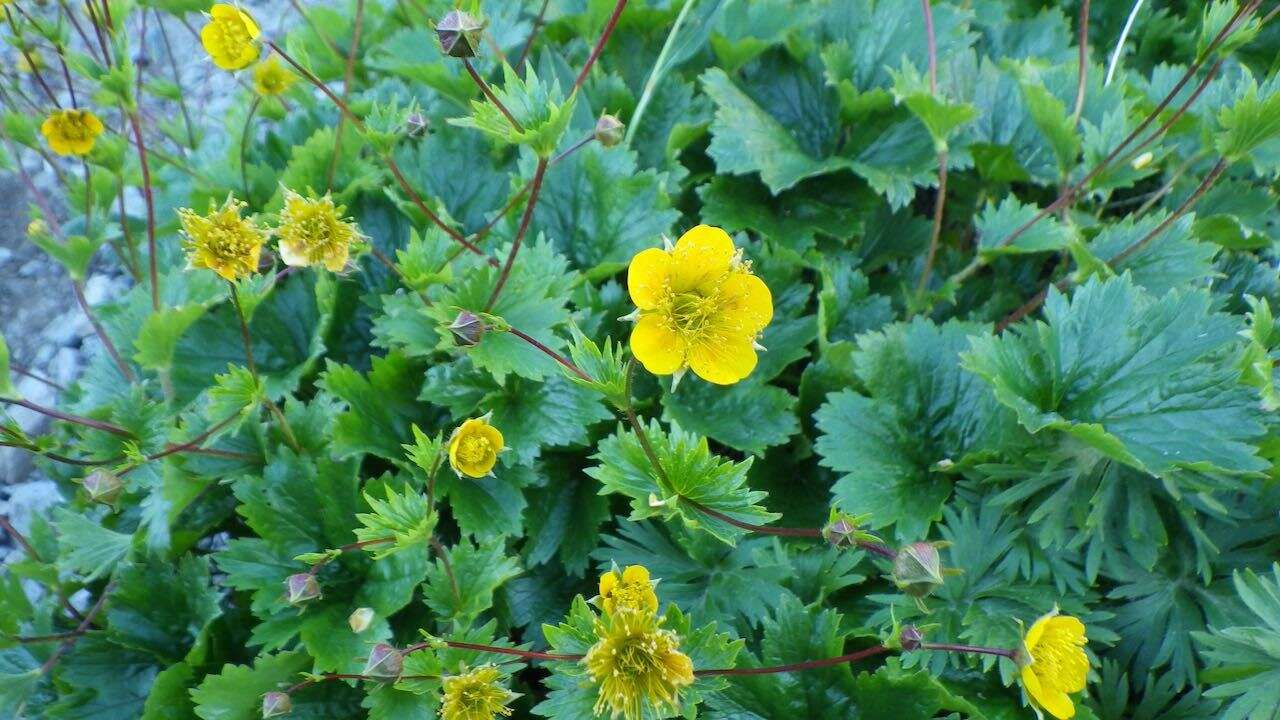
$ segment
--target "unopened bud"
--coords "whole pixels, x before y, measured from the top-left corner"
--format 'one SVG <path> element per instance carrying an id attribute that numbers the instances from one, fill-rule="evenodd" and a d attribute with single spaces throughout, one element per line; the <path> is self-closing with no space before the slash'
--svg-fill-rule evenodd
<path id="1" fill-rule="evenodd" d="M 29 222 L 26 230 L 28 237 L 34 240 L 38 238 L 48 238 L 50 234 L 49 228 L 46 222 L 40 218 L 35 218 Z"/>
<path id="2" fill-rule="evenodd" d="M 837 508 L 832 508 L 827 523 L 823 528 L 822 533 L 823 537 L 827 542 L 836 547 L 853 547 L 862 542 L 877 542 L 878 538 L 862 529 L 862 525 L 870 519 L 870 515 L 852 515 L 841 511 Z"/>
<path id="3" fill-rule="evenodd" d="M 459 58 L 468 58 L 475 57 L 483 28 L 483 24 L 471 14 L 455 9 L 447 14 L 437 23 L 436 32 L 442 49 L 446 55 Z"/>
<path id="4" fill-rule="evenodd" d="M 472 347 L 479 343 L 490 326 L 481 318 L 468 310 L 462 310 L 448 327 L 458 347 Z"/>
<path id="5" fill-rule="evenodd" d="M 299 605 L 321 597 L 320 587 L 314 576 L 309 573 L 300 573 L 289 576 L 285 581 L 287 601 L 291 604 Z"/>
<path id="6" fill-rule="evenodd" d="M 916 542 L 901 548 L 896 555 L 893 565 L 893 577 L 899 589 L 912 597 L 921 598 L 929 596 L 944 583 L 944 575 L 938 550 L 934 544 L 926 542 Z"/>
<path id="7" fill-rule="evenodd" d="M 921 646 L 923 639 L 923 634 L 915 625 L 906 625 L 900 629 L 898 640 L 901 649 L 907 651 L 916 650 Z"/>
<path id="8" fill-rule="evenodd" d="M 113 507 L 122 492 L 123 484 L 114 473 L 100 468 L 84 478 L 81 483 L 91 501 Z"/>
<path id="9" fill-rule="evenodd" d="M 369 628 L 375 616 L 373 608 L 363 607 L 357 609 L 351 613 L 348 619 L 349 626 L 353 632 L 358 634 L 363 632 Z"/>
<path id="10" fill-rule="evenodd" d="M 1153 153 L 1149 151 L 1146 151 L 1134 158 L 1131 163 L 1131 167 L 1135 170 L 1140 170 L 1148 166 L 1153 161 L 1154 157 Z"/>
<path id="11" fill-rule="evenodd" d="M 403 655 L 400 650 L 388 644 L 380 643 L 373 646 L 362 674 L 374 679 L 395 680 L 401 675 L 403 668 Z"/>
<path id="12" fill-rule="evenodd" d="M 598 119 L 594 129 L 594 137 L 601 146 L 608 148 L 618 145 L 624 138 L 625 125 L 614 115 L 604 114 Z"/>
<path id="13" fill-rule="evenodd" d="M 263 696 L 262 705 L 262 717 L 265 719 L 277 717 L 288 714 L 292 709 L 291 696 L 284 692 L 268 692 Z"/>
<path id="14" fill-rule="evenodd" d="M 405 125 L 405 132 L 411 138 L 420 138 L 427 134 L 429 124 L 426 116 L 419 112 L 413 112 L 406 118 Z"/>

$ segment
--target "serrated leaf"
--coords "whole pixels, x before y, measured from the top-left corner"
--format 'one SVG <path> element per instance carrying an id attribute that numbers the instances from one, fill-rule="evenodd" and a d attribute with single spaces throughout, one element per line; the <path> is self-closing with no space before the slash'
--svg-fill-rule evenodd
<path id="1" fill-rule="evenodd" d="M 519 574 L 521 570 L 516 560 L 505 554 L 502 538 L 477 543 L 465 538 L 451 548 L 445 550 L 448 560 L 437 559 L 429 569 L 423 588 L 425 603 L 443 620 L 452 620 L 466 625 L 492 605 L 494 592 L 505 582 Z"/>
<path id="2" fill-rule="evenodd" d="M 406 484 L 402 492 L 398 492 L 388 483 L 384 488 L 385 500 L 380 500 L 367 491 L 362 493 L 372 512 L 358 513 L 355 518 L 362 524 L 354 530 L 358 542 L 368 542 L 393 538 L 393 543 L 380 542 L 370 546 L 370 551 L 376 561 L 404 551 L 424 552 L 435 528 L 437 518 L 428 505 L 426 497 Z"/>
<path id="3" fill-rule="evenodd" d="M 216 674 L 209 674 L 191 693 L 197 715 L 204 720 L 259 720 L 261 713 L 261 696 L 267 692 L 279 690 L 297 680 L 298 674 L 306 669 L 310 663 L 305 653 L 294 651 L 259 657 L 252 666 L 227 664 Z"/>
<path id="4" fill-rule="evenodd" d="M 1073 238 L 1072 230 L 1060 224 L 1056 217 L 1048 216 L 1042 218 L 1010 243 L 1005 242 L 1013 233 L 1037 216 L 1040 208 L 1022 203 L 1011 194 L 998 204 L 989 203 L 975 221 L 979 244 L 979 254 L 988 260 L 1000 255 L 1056 251 L 1066 248 Z"/>
<path id="5" fill-rule="evenodd" d="M 508 111 L 519 127 L 514 126 L 499 108 L 487 99 L 471 101 L 471 116 L 449 120 L 452 124 L 476 129 L 503 143 L 529 145 L 536 154 L 545 158 L 554 152 L 571 118 L 576 94 L 564 99 L 557 80 L 548 84 L 541 81 L 531 66 L 526 66 L 523 79 L 510 65 L 503 64 L 503 84 L 492 89 L 494 95 Z"/>
<path id="6" fill-rule="evenodd" d="M 86 581 L 108 574 L 115 568 L 116 564 L 128 555 L 132 547 L 132 536 L 111 530 L 81 515 L 63 508 L 58 508 L 53 512 L 54 524 L 58 534 L 59 562 L 72 571 L 85 576 Z"/>

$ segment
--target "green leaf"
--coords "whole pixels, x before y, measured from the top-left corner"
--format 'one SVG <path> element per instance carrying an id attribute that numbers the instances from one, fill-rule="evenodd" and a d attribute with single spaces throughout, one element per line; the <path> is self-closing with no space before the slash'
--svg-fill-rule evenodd
<path id="1" fill-rule="evenodd" d="M 477 543 L 465 538 L 445 552 L 448 560 L 439 559 L 429 568 L 423 589 L 425 603 L 442 619 L 468 624 L 492 605 L 494 592 L 508 580 L 520 574 L 521 569 L 516 560 L 505 555 L 503 539 L 498 539 Z"/>
<path id="2" fill-rule="evenodd" d="M 893 79 L 893 93 L 897 102 L 906 105 L 926 127 L 937 148 L 946 149 L 948 138 L 961 126 L 977 117 L 977 110 L 969 103 L 951 102 L 931 90 L 924 76 L 908 60 L 904 60 L 901 70 L 895 72 L 891 71 Z"/>
<path id="3" fill-rule="evenodd" d="M 64 268 L 74 281 L 83 282 L 86 278 L 90 261 L 104 242 L 104 236 L 93 239 L 80 235 L 70 235 L 60 242 L 46 232 L 28 233 L 28 239 L 39 247 Z"/>
<path id="4" fill-rule="evenodd" d="M 569 347 L 570 359 L 589 379 L 585 379 L 565 367 L 564 376 L 578 386 L 588 388 L 600 394 L 612 405 L 617 408 L 624 408 L 627 403 L 626 364 L 623 360 L 625 352 L 622 343 L 614 343 L 611 338 L 606 337 L 603 343 L 599 345 L 582 333 L 575 324 L 571 328 L 573 340 Z"/>
<path id="5" fill-rule="evenodd" d="M 145 702 L 141 720 L 190 720 L 196 717 L 190 694 L 191 686 L 196 674 L 188 663 L 182 662 L 173 665 L 161 671 L 156 677 Z"/>
<path id="6" fill-rule="evenodd" d="M 1059 169 L 1064 175 L 1075 167 L 1082 143 L 1064 103 L 1060 100 L 1047 88 L 1035 79 L 1022 79 L 1020 85 L 1030 116 L 1048 143 L 1056 158 Z"/>
<path id="7" fill-rule="evenodd" d="M 1250 624 L 1214 628 L 1209 632 L 1198 632 L 1193 635 L 1203 655 L 1212 665 L 1204 677 L 1213 685 L 1204 695 L 1211 698 L 1231 698 L 1220 718 L 1224 720 L 1263 720 L 1280 706 L 1280 565 L 1273 564 L 1271 576 L 1257 574 L 1251 569 L 1233 572 L 1232 579 L 1236 592 L 1253 617 L 1249 618 Z"/>
<path id="8" fill-rule="evenodd" d="M 0 399 L 15 400 L 22 399 L 13 384 L 10 369 L 9 349 L 4 337 L 0 334 Z"/>
<path id="9" fill-rule="evenodd" d="M 356 518 L 362 525 L 354 530 L 358 542 L 365 542 L 393 538 L 394 542 L 373 544 L 369 549 L 374 559 L 379 560 L 404 551 L 425 552 L 435 528 L 437 518 L 428 505 L 426 497 L 406 484 L 403 491 L 398 494 L 389 483 L 384 488 L 385 500 L 380 500 L 366 490 L 363 495 L 372 512 L 356 514 Z"/>
<path id="10" fill-rule="evenodd" d="M 654 419 L 644 430 L 661 466 L 661 472 L 655 470 L 639 440 L 624 428 L 600 442 L 597 453 L 591 457 L 600 464 L 586 470 L 587 474 L 603 483 L 601 493 L 615 492 L 630 497 L 633 521 L 656 516 L 670 521 L 679 518 L 687 525 L 701 528 L 727 543 L 733 544 L 744 532 L 715 514 L 727 515 L 741 522 L 761 524 L 770 522 L 780 517 L 759 505 L 767 493 L 749 490 L 746 484 L 746 475 L 752 460 L 735 463 L 711 454 L 706 440 L 674 426 L 668 434 Z"/>
<path id="11" fill-rule="evenodd" d="M 861 716 L 869 720 L 928 720 L 935 717 L 942 711 L 952 711 L 960 713 L 962 717 L 983 717 L 979 709 L 962 697 L 953 693 L 927 671 L 919 670 L 912 672 L 904 671 L 896 660 L 889 659 L 885 666 L 872 673 L 863 673 L 858 676 L 856 686 Z"/>
<path id="12" fill-rule="evenodd" d="M 75 573 L 85 576 L 86 581 L 109 574 L 119 562 L 129 554 L 132 546 L 132 536 L 111 530 L 81 515 L 61 507 L 53 511 L 54 526 L 58 533 L 59 563 Z"/>
<path id="13" fill-rule="evenodd" d="M 1025 225 L 1039 214 L 1039 208 L 1022 203 L 1011 194 L 998 204 L 989 203 L 975 222 L 979 243 L 979 254 L 988 261 L 1000 255 L 1046 252 L 1064 249 L 1073 240 L 1073 231 L 1060 223 L 1056 217 L 1046 215 L 1010 243 L 1005 242 L 1012 233 Z"/>
<path id="14" fill-rule="evenodd" d="M 1199 291 L 1173 291 L 1157 299 L 1142 293 L 1127 277 L 1103 282 L 1092 279 L 1069 300 L 1053 289 L 1044 307 L 1047 321 L 1020 326 L 1012 334 L 976 338 L 963 364 L 991 384 L 999 400 L 1016 411 L 1020 422 L 1034 434 L 1046 429 L 1065 432 L 1111 458 L 1160 476 L 1185 468 L 1217 468 L 1237 472 L 1258 471 L 1267 467 L 1249 442 L 1262 434 L 1256 399 L 1239 381 L 1239 374 L 1213 359 L 1236 348 L 1237 321 L 1212 310 L 1210 295 Z"/>
<path id="15" fill-rule="evenodd" d="M 712 126 L 712 139 L 708 152 L 721 173 L 737 175 L 759 172 L 762 179 L 774 194 L 793 186 L 803 179 L 851 167 L 851 161 L 840 157 L 817 158 L 805 151 L 791 132 L 746 94 L 720 69 L 712 68 L 701 76 L 703 88 L 716 104 L 717 109 Z"/>
<path id="16" fill-rule="evenodd" d="M 123 566 L 116 576 L 116 588 L 110 598 L 106 613 L 111 639 L 123 646 L 153 653 L 167 663 L 175 663 L 187 657 L 193 646 L 205 642 L 204 635 L 209 624 L 223 613 L 219 605 L 221 594 L 211 585 L 209 559 L 187 555 L 175 564 L 148 563 Z"/>
<path id="17" fill-rule="evenodd" d="M 538 156 L 546 159 L 554 152 L 571 118 L 576 94 L 564 99 L 557 80 L 548 85 L 539 79 L 532 66 L 526 66 L 523 79 L 510 65 L 503 64 L 503 86 L 493 88 L 493 93 L 519 126 L 518 130 L 498 107 L 486 99 L 471 101 L 471 116 L 449 120 L 451 124 L 476 129 L 500 142 L 516 145 L 529 145 Z"/>
<path id="18" fill-rule="evenodd" d="M 297 680 L 298 673 L 303 672 L 310 664 L 309 659 L 305 653 L 295 651 L 259 657 L 252 666 L 226 664 L 219 673 L 208 675 L 191 693 L 197 715 L 204 720 L 259 720 L 261 713 L 261 696 L 268 692 L 279 690 Z"/>
<path id="19" fill-rule="evenodd" d="M 334 449 L 339 456 L 346 457 L 363 453 L 375 454 L 387 459 L 398 460 L 403 456 L 403 444 L 409 441 L 411 421 L 421 416 L 421 408 L 414 402 L 421 379 L 412 364 L 401 353 L 393 352 L 383 357 L 372 358 L 372 368 L 365 378 L 352 368 L 330 361 L 321 380 L 322 387 L 346 403 L 349 409 L 339 414 L 334 425 Z"/>
<path id="20" fill-rule="evenodd" d="M 1247 159 L 1256 148 L 1280 135 L 1280 93 L 1273 90 L 1264 97 L 1259 98 L 1259 89 L 1251 84 L 1235 104 L 1220 111 L 1217 118 L 1220 131 L 1215 140 L 1215 147 L 1225 160 L 1234 161 Z"/>
<path id="21" fill-rule="evenodd" d="M 663 396 L 664 418 L 692 431 L 706 436 L 730 447 L 759 456 L 769 447 L 786 443 L 800 428 L 796 412 L 797 399 L 784 389 L 750 378 L 729 387 L 720 387 L 705 383 L 686 383 L 676 391 Z"/>
<path id="22" fill-rule="evenodd" d="M 1128 272 L 1134 284 L 1157 296 L 1179 288 L 1198 287 L 1214 274 L 1213 259 L 1218 250 L 1215 244 L 1197 241 L 1192 232 L 1192 219 L 1184 215 L 1137 251 L 1129 255 L 1114 268 L 1114 272 Z M 1167 219 L 1167 213 L 1157 212 L 1136 220 L 1132 217 L 1105 226 L 1088 245 L 1089 252 L 1104 261 L 1110 260 L 1132 245 L 1140 241 Z"/>
<path id="23" fill-rule="evenodd" d="M 134 342 L 137 351 L 133 359 L 144 368 L 156 370 L 168 370 L 171 366 L 174 353 L 178 342 L 189 326 L 205 313 L 206 307 L 201 304 L 190 304 L 177 307 L 163 308 L 158 312 L 148 316 Z"/>

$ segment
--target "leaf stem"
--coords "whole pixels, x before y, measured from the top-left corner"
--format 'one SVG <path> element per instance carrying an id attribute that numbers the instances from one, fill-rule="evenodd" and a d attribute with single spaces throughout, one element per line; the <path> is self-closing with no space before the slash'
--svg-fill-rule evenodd
<path id="1" fill-rule="evenodd" d="M 606 43 L 616 27 L 620 17 L 627 3 L 627 0 L 617 0 L 613 11 L 587 60 L 575 80 L 573 88 L 574 92 L 582 86 L 592 67 L 599 57 Z"/>
<path id="2" fill-rule="evenodd" d="M 90 323 L 96 335 L 102 343 L 104 348 L 126 380 L 131 384 L 136 380 L 132 371 L 124 361 L 87 301 L 83 291 L 83 284 L 78 280 L 73 279 L 72 284 L 76 300 L 83 313 Z"/>
<path id="3" fill-rule="evenodd" d="M 930 240 L 917 288 L 917 299 L 922 299 L 928 287 L 937 253 L 946 203 L 948 153 L 944 146 L 940 146 L 937 153 L 939 182 L 934 204 Z M 928 71 L 930 94 L 936 98 L 938 93 L 937 82 L 937 54 L 936 37 L 930 0 L 921 0 L 922 11 L 924 19 L 928 57 Z"/>
<path id="4" fill-rule="evenodd" d="M 90 627 L 94 619 L 104 607 L 107 599 L 115 587 L 114 580 L 104 588 L 98 599 L 77 627 L 73 634 L 58 645 L 54 652 L 39 668 L 42 675 L 46 674 L 57 664 L 60 659 Z"/>
<path id="5" fill-rule="evenodd" d="M 883 645 L 876 645 L 859 651 L 831 658 L 820 659 L 782 665 L 753 668 L 737 668 L 694 670 L 694 676 L 746 676 L 792 672 L 840 665 L 866 659 L 889 652 L 889 648 Z"/>
<path id="6" fill-rule="evenodd" d="M 545 15 L 549 5 L 550 0 L 543 0 L 541 7 L 534 21 L 529 35 L 515 64 L 516 69 L 522 68 L 529 54 L 536 38 L 544 23 Z"/>
<path id="7" fill-rule="evenodd" d="M 462 58 L 464 66 L 470 76 L 482 93 L 504 116 L 517 132 L 525 131 L 521 125 L 493 92 L 489 85 L 479 73 L 475 69 L 469 58 Z"/>
<path id="8" fill-rule="evenodd" d="M 440 640 L 451 648 L 515 656 L 530 660 L 569 661 L 577 661 L 582 659 L 585 655 L 569 654 L 559 654 L 525 650 L 465 642 L 446 640 Z M 432 642 L 420 642 L 407 647 L 402 651 L 405 655 L 432 647 Z"/>
<path id="9" fill-rule="evenodd" d="M 245 200 L 252 203 L 251 191 L 247 174 L 247 149 L 249 142 L 249 138 L 252 127 L 252 121 L 261 102 L 261 98 L 255 95 L 246 114 L 241 136 L 241 141 L 238 155 L 244 196 Z"/>
<path id="10" fill-rule="evenodd" d="M 52 408 L 45 407 L 24 399 L 14 399 L 0 398 L 0 402 L 19 406 L 52 418 L 106 432 L 123 437 L 132 438 L 133 434 L 128 430 L 113 424 L 81 416 L 65 413 Z"/>
<path id="11" fill-rule="evenodd" d="M 536 166 L 529 197 L 517 232 L 490 296 L 484 308 L 485 313 L 491 311 L 508 279 L 511 270 L 524 238 L 527 233 L 540 192 L 548 163 L 547 158 L 540 158 Z"/>
<path id="12" fill-rule="evenodd" d="M 252 340 L 246 318 L 239 297 L 237 288 L 234 282 L 228 280 L 232 302 L 238 317 L 248 370 L 253 378 L 256 385 L 262 393 L 262 402 L 276 419 L 286 442 L 295 453 L 302 454 L 302 449 L 295 436 L 288 421 L 283 412 L 279 407 L 267 394 L 258 371 L 252 348 Z"/>
<path id="13" fill-rule="evenodd" d="M 1079 13 L 1077 42 L 1078 46 L 1078 71 L 1077 80 L 1078 84 L 1073 111 L 1071 118 L 1071 128 L 1076 127 L 1082 114 L 1085 99 L 1089 57 L 1088 51 L 1090 0 L 1082 0 Z"/>
<path id="14" fill-rule="evenodd" d="M 968 645 L 940 643 L 921 643 L 920 649 L 962 653 L 971 653 L 992 655 L 1014 659 L 1016 658 L 1016 651 L 1007 649 Z"/>
<path id="15" fill-rule="evenodd" d="M 675 40 L 689 13 L 698 0 L 688 0 L 681 9 L 674 22 L 655 61 L 643 88 L 641 95 L 627 127 L 623 144 L 629 148 L 659 82 L 665 74 L 667 61 Z"/>
<path id="16" fill-rule="evenodd" d="M 357 0 L 351 46 L 345 59 L 343 82 L 343 98 L 344 102 L 349 99 L 353 78 L 354 65 L 362 34 L 365 0 Z M 335 133 L 334 145 L 326 175 L 326 190 L 332 189 L 337 166 L 342 147 L 344 126 L 346 119 L 346 113 L 340 113 L 339 120 Z"/>

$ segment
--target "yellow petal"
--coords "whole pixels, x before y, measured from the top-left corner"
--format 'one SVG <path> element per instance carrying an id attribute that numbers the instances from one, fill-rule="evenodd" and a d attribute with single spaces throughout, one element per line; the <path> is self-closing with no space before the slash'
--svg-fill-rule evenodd
<path id="1" fill-rule="evenodd" d="M 1056 690 L 1047 690 L 1035 699 L 1041 707 L 1051 715 L 1059 720 L 1068 720 L 1076 715 L 1074 704 L 1068 695 L 1064 692 Z"/>
<path id="2" fill-rule="evenodd" d="M 690 367 L 698 376 L 711 383 L 722 385 L 733 384 L 748 376 L 757 364 L 757 358 L 750 336 L 709 337 L 691 349 L 689 356 Z"/>
<path id="3" fill-rule="evenodd" d="M 772 297 L 769 288 L 760 278 L 745 272 L 736 272 L 730 274 L 720 289 L 727 305 L 721 313 L 732 317 L 735 324 L 742 332 L 754 334 L 764 329 L 772 319 L 773 313 Z"/>
<path id="4" fill-rule="evenodd" d="M 601 575 L 599 583 L 599 595 L 603 598 L 607 597 L 618 584 L 618 577 L 614 572 L 610 571 Z"/>
<path id="5" fill-rule="evenodd" d="M 504 448 L 504 437 L 498 429 L 492 426 L 482 422 L 478 430 L 489 442 L 491 447 L 495 454 Z"/>
<path id="6" fill-rule="evenodd" d="M 677 334 L 652 315 L 642 315 L 631 333 L 630 345 L 634 355 L 650 373 L 657 375 L 665 375 L 673 373 L 685 365 L 686 348 L 684 343 Z"/>
<path id="7" fill-rule="evenodd" d="M 679 238 L 672 252 L 671 286 L 675 292 L 699 291 L 709 293 L 716 281 L 729 271 L 734 253 L 732 238 L 720 228 L 704 225 L 699 225 L 689 230 Z"/>
<path id="8" fill-rule="evenodd" d="M 1061 634 L 1070 638 L 1074 641 L 1082 641 L 1085 637 L 1086 629 L 1083 623 L 1079 619 L 1072 616 L 1062 615 L 1046 618 L 1047 628 L 1053 632 Z"/>
<path id="9" fill-rule="evenodd" d="M 626 567 L 622 578 L 624 583 L 633 584 L 648 584 L 650 581 L 650 575 L 648 570 L 644 566 L 636 565 Z"/>
<path id="10" fill-rule="evenodd" d="M 660 248 L 649 248 L 634 256 L 628 270 L 628 290 L 633 303 L 642 310 L 652 309 L 667 285 L 669 279 L 672 259 L 670 254 Z"/>
<path id="11" fill-rule="evenodd" d="M 1055 609 L 1049 613 L 1038 618 L 1032 625 L 1028 631 L 1023 641 L 1027 650 L 1032 650 L 1037 645 L 1048 626 L 1048 621 L 1057 616 L 1057 610 Z"/>

